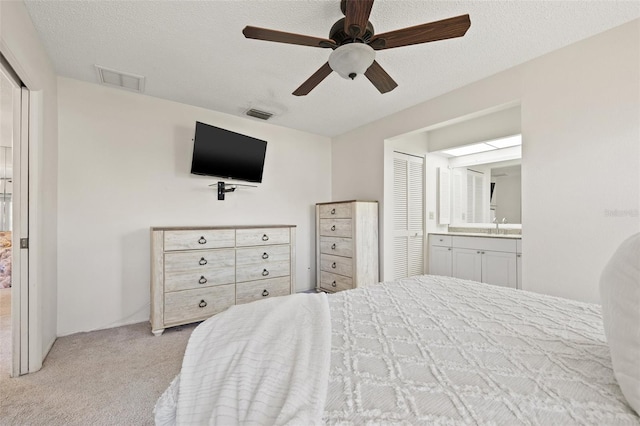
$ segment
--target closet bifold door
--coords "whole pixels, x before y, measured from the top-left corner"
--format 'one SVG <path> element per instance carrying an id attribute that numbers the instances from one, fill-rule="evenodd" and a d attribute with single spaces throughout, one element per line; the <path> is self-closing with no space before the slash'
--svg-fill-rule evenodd
<path id="1" fill-rule="evenodd" d="M 394 278 L 402 278 L 415 275 L 424 274 L 425 243 L 424 238 L 424 158 L 397 152 L 394 152 L 394 240 L 393 244 L 394 250 L 393 264 L 394 268 Z"/>

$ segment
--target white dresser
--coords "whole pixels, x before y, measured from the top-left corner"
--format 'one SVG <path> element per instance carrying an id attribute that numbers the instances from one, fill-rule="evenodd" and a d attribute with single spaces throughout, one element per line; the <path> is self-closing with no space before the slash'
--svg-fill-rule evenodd
<path id="1" fill-rule="evenodd" d="M 230 227 L 151 227 L 151 323 L 153 335 L 161 335 L 165 328 L 203 320 L 232 306 L 265 298 L 291 294 L 295 288 L 295 226 L 289 225 L 272 226 Z"/>
<path id="2" fill-rule="evenodd" d="M 355 288 L 378 282 L 379 271 L 378 248 L 378 203 L 374 201 L 345 201 L 341 202 L 323 203 L 316 204 L 316 224 L 317 290 L 333 292 Z"/>

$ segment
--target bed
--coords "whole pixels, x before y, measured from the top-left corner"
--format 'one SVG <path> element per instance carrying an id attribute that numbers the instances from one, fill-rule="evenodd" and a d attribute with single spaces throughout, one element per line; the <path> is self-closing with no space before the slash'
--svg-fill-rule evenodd
<path id="1" fill-rule="evenodd" d="M 452 278 L 424 275 L 333 294 L 299 294 L 237 306 L 198 325 L 186 349 L 181 373 L 157 402 L 156 424 L 515 424 L 640 424 L 640 419 L 626 402 L 615 379 L 603 328 L 600 306 Z"/>

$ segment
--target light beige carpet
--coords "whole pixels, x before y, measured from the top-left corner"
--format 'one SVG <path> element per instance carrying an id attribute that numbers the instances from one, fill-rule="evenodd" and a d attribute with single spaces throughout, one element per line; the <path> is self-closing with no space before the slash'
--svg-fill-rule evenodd
<path id="1" fill-rule="evenodd" d="M 82 333 L 58 338 L 39 372 L 15 378 L 8 377 L 10 359 L 2 358 L 0 382 L 0 425 L 138 425 L 153 424 L 153 408 L 157 399 L 180 369 L 183 354 L 189 337 L 196 325 L 170 328 L 160 337 L 151 335 L 149 323 L 138 324 L 86 333 Z"/>

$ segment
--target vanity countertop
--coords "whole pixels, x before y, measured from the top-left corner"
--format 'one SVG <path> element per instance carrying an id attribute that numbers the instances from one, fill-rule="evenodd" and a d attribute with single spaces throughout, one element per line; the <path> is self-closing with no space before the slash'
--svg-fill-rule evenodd
<path id="1" fill-rule="evenodd" d="M 523 235 L 519 234 L 494 234 L 484 233 L 478 232 L 480 233 L 466 232 L 435 232 L 431 235 L 441 235 L 460 236 L 479 237 L 490 238 L 513 239 L 521 239 Z"/>

